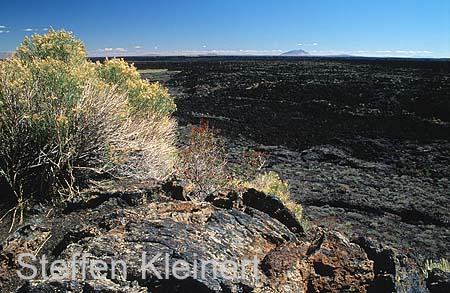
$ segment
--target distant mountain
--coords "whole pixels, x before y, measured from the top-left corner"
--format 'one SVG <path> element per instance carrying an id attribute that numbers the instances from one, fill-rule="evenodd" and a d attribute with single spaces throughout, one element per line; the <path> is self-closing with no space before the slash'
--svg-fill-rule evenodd
<path id="1" fill-rule="evenodd" d="M 303 50 L 299 49 L 297 50 L 292 50 L 281 54 L 280 56 L 309 56 L 309 53 Z"/>
<path id="2" fill-rule="evenodd" d="M 220 56 L 216 53 L 212 52 L 210 53 L 200 54 L 197 56 L 202 57 L 211 57 Z"/>

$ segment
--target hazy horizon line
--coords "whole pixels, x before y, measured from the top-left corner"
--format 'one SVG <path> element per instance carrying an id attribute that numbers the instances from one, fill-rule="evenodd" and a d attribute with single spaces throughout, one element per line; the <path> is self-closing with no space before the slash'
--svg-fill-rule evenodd
<path id="1" fill-rule="evenodd" d="M 400 58 L 423 59 L 450 59 L 450 55 L 434 56 L 433 52 L 424 50 L 385 50 L 373 52 L 367 51 L 344 51 L 321 50 L 305 51 L 307 54 L 300 56 L 291 56 L 281 55 L 287 52 L 297 50 L 255 50 L 251 49 L 235 50 L 178 50 L 156 51 L 130 51 L 120 48 L 116 48 L 117 50 L 113 49 L 109 50 L 98 49 L 93 51 L 87 51 L 87 57 L 91 58 L 122 57 L 216 57 L 226 56 L 245 57 L 302 57 L 345 57 L 368 58 Z M 0 52 L 0 59 L 8 58 L 14 51 Z M 391 52 L 394 54 L 389 54 Z"/>
<path id="2" fill-rule="evenodd" d="M 251 53 L 235 52 L 231 53 L 203 52 L 189 52 L 189 53 L 178 51 L 172 51 L 168 52 L 148 52 L 144 53 L 132 52 L 121 52 L 106 54 L 88 52 L 88 57 L 93 58 L 97 57 L 101 58 L 110 57 L 219 57 L 223 56 L 250 57 L 311 57 L 342 57 L 377 58 L 394 58 L 439 59 L 450 59 L 450 55 L 448 56 L 407 55 L 396 54 L 388 55 L 366 54 L 337 53 L 333 54 L 311 54 L 311 53 L 299 56 L 293 56 L 283 55 L 286 51 L 277 54 L 269 53 Z"/>

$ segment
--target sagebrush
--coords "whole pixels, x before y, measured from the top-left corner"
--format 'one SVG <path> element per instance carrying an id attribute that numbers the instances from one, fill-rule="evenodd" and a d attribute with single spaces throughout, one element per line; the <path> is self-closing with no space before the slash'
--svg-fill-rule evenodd
<path id="1" fill-rule="evenodd" d="M 175 109 L 175 102 L 166 89 L 157 83 L 151 83 L 141 78 L 135 67 L 120 59 L 115 59 L 94 63 L 87 60 L 84 45 L 68 32 L 51 30 L 45 35 L 35 35 L 24 40 L 12 57 L 0 62 L 0 182 L 2 200 L 21 206 L 28 199 L 38 197 L 65 198 L 90 181 L 108 177 L 163 178 L 172 172 L 175 155 L 175 138 L 176 122 L 169 116 Z"/>

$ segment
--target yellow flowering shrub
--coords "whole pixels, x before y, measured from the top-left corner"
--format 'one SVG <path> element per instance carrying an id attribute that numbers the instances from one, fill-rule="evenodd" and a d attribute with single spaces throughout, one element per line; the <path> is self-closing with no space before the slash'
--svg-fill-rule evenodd
<path id="1" fill-rule="evenodd" d="M 23 61 L 30 62 L 34 59 L 43 59 L 48 58 L 61 61 L 67 63 L 71 63 L 71 65 L 79 64 L 85 62 L 87 56 L 84 45 L 81 41 L 73 37 L 72 32 L 57 31 L 50 29 L 48 33 L 44 35 L 35 34 L 30 38 L 26 36 L 22 44 L 17 49 L 14 55 Z"/>
<path id="2" fill-rule="evenodd" d="M 26 38 L 12 57 L 0 62 L 0 180 L 1 200 L 21 205 L 32 196 L 45 196 L 57 193 L 67 195 L 86 185 L 93 178 L 102 178 L 106 176 L 121 176 L 163 178 L 170 172 L 173 166 L 175 133 L 175 121 L 169 116 L 175 109 L 175 105 L 167 90 L 159 84 L 142 80 L 134 66 L 129 66 L 125 61 L 117 59 L 107 60 L 104 64 L 92 62 L 86 59 L 86 53 L 83 43 L 68 32 L 50 30 L 48 34 Z"/>
<path id="3" fill-rule="evenodd" d="M 98 63 L 96 68 L 99 76 L 107 83 L 117 85 L 119 90 L 125 93 L 127 93 L 130 105 L 135 111 L 144 113 L 151 112 L 157 112 L 165 114 L 169 114 L 175 111 L 176 107 L 174 101 L 170 97 L 168 90 L 158 83 L 150 83 L 140 77 L 140 75 L 136 68 L 132 65 L 128 65 L 123 59 L 114 59 L 105 60 L 104 64 Z"/>
<path id="4" fill-rule="evenodd" d="M 58 31 L 51 29 L 48 34 L 42 35 L 36 34 L 30 38 L 26 37 L 12 57 L 3 62 L 6 66 L 5 73 L 10 75 L 7 85 L 14 88 L 26 86 L 35 86 L 41 90 L 34 95 L 43 96 L 50 95 L 70 101 L 77 100 L 88 83 L 100 89 L 106 89 L 111 86 L 116 87 L 118 91 L 126 95 L 129 107 L 136 113 L 153 114 L 153 113 L 172 114 L 176 109 L 175 103 L 168 90 L 158 83 L 151 83 L 141 78 L 139 73 L 135 67 L 127 63 L 122 59 L 115 58 L 107 60 L 103 63 L 98 62 L 94 64 L 86 59 L 86 52 L 83 43 L 79 40 L 74 38 L 70 32 Z"/>

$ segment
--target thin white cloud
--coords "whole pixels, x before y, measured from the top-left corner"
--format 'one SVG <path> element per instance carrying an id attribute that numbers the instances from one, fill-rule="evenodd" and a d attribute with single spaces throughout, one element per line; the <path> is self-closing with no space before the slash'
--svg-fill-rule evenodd
<path id="1" fill-rule="evenodd" d="M 434 52 L 428 50 L 397 50 L 394 52 L 398 54 L 409 55 L 421 55 L 426 54 L 424 55 L 431 54 Z"/>
<path id="2" fill-rule="evenodd" d="M 312 42 L 314 43 L 298 43 L 297 46 L 316 46 L 320 45 L 316 42 Z"/>
<path id="3" fill-rule="evenodd" d="M 133 55 L 133 53 L 130 54 L 130 52 L 124 48 L 120 47 L 115 48 L 113 47 L 106 47 L 104 48 L 100 48 L 93 51 L 89 51 L 88 54 L 89 56 L 94 57 L 116 56 L 122 56 Z"/>
<path id="4" fill-rule="evenodd" d="M 142 46 L 138 45 L 134 46 L 135 49 L 139 49 L 144 48 Z"/>
<path id="5" fill-rule="evenodd" d="M 39 31 L 39 29 L 35 28 L 26 28 L 24 29 L 23 30 L 23 31 L 28 32 Z"/>
<path id="6" fill-rule="evenodd" d="M 351 51 L 339 50 L 308 50 L 308 52 L 312 55 L 321 56 L 325 56 L 342 55 L 349 55 L 356 52 Z"/>
<path id="7" fill-rule="evenodd" d="M 114 51 L 118 48 L 104 48 L 91 52 L 89 52 L 88 56 L 120 56 L 136 54 L 140 56 L 193 56 L 210 55 L 225 56 L 229 55 L 234 56 L 247 56 L 251 55 L 260 56 L 278 56 L 285 51 L 279 50 L 266 50 L 244 49 L 227 50 L 223 49 L 207 50 L 181 50 L 163 51 L 155 49 L 153 51 L 127 52 Z"/>
<path id="8" fill-rule="evenodd" d="M 282 50 L 266 50 L 244 49 L 229 50 L 219 49 L 214 49 L 210 50 L 182 50 L 164 51 L 160 51 L 146 52 L 145 55 L 152 55 L 175 56 L 188 56 L 209 55 L 255 55 L 278 55 L 282 53 Z"/>
<path id="9" fill-rule="evenodd" d="M 117 48 L 107 47 L 105 48 L 101 48 L 97 50 L 100 52 L 127 52 L 127 50 L 123 48 L 119 47 Z"/>
<path id="10" fill-rule="evenodd" d="M 42 31 L 48 31 L 50 29 L 46 28 L 43 28 Z"/>
<path id="11" fill-rule="evenodd" d="M 206 45 L 202 45 L 202 48 L 206 48 L 207 46 Z"/>
<path id="12" fill-rule="evenodd" d="M 403 57 L 407 58 L 414 57 L 432 57 L 433 51 L 425 50 L 378 50 L 374 51 L 366 50 L 359 50 L 355 51 L 349 50 L 308 50 L 309 53 L 314 56 L 328 56 L 345 55 L 367 57 L 397 57 L 401 58 Z"/>
<path id="13" fill-rule="evenodd" d="M 5 29 L 6 27 L 7 26 L 1 25 L 0 24 L 0 29 Z"/>
<path id="14" fill-rule="evenodd" d="M 8 33 L 11 31 L 7 30 L 0 30 L 0 34 L 4 33 Z"/>

